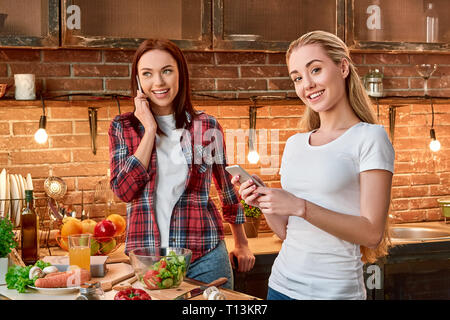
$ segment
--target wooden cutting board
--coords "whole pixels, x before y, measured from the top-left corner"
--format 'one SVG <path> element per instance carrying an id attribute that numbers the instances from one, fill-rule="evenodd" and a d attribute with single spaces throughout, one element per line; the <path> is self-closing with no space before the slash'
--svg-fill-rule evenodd
<path id="1" fill-rule="evenodd" d="M 134 270 L 130 264 L 124 263 L 116 263 L 112 264 L 106 264 L 107 271 L 105 276 L 97 278 L 92 278 L 92 280 L 100 282 L 103 290 L 106 291 L 110 291 L 114 285 L 120 282 L 129 278 L 133 277 L 135 274 Z"/>
<path id="2" fill-rule="evenodd" d="M 147 290 L 141 282 L 137 281 L 133 284 L 133 287 L 146 290 L 149 294 L 154 300 L 172 300 L 178 296 L 182 294 L 199 286 L 199 284 L 193 280 L 186 279 L 178 288 L 158 290 Z M 242 293 L 226 289 L 220 288 L 218 289 L 225 295 L 227 300 L 259 300 L 258 298 Z M 203 296 L 203 294 L 188 300 L 206 300 Z"/>

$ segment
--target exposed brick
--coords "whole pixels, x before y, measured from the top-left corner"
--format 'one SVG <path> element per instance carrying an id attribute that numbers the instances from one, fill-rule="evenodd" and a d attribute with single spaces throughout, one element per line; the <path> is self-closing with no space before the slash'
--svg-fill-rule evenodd
<path id="1" fill-rule="evenodd" d="M 4 167 L 8 166 L 8 162 L 9 154 L 6 152 L 0 152 L 0 165 Z"/>
<path id="2" fill-rule="evenodd" d="M 236 91 L 259 90 L 267 90 L 267 84 L 266 80 L 250 79 L 237 79 L 227 80 L 217 79 L 217 89 L 227 91 Z"/>
<path id="3" fill-rule="evenodd" d="M 277 64 L 286 65 L 286 57 L 285 53 L 269 53 L 267 54 L 268 60 L 268 64 Z"/>
<path id="4" fill-rule="evenodd" d="M 29 62 L 36 61 L 40 61 L 40 51 L 38 50 L 34 50 L 26 49 L 28 50 L 16 49 L 2 49 L 4 50 L 0 50 L 0 61 L 7 62 L 14 61 Z"/>
<path id="5" fill-rule="evenodd" d="M 190 79 L 190 82 L 191 90 L 196 91 L 210 91 L 215 90 L 215 80 L 213 79 Z"/>
<path id="6" fill-rule="evenodd" d="M 233 65 L 260 64 L 265 64 L 266 57 L 266 53 L 246 52 L 218 52 L 214 55 L 216 55 L 217 64 L 222 65 L 230 64 Z"/>
<path id="7" fill-rule="evenodd" d="M 11 155 L 12 159 L 12 163 L 17 164 L 43 164 L 62 163 L 66 163 L 70 161 L 70 152 L 67 150 L 63 150 L 57 151 L 54 150 L 50 151 L 35 151 L 27 152 L 23 151 L 19 152 L 12 152 Z"/>
<path id="8" fill-rule="evenodd" d="M 101 149 L 97 148 L 95 156 L 92 151 L 93 150 L 74 150 L 72 151 L 73 155 L 73 161 L 76 162 L 100 162 L 109 163 L 109 150 L 107 145 L 106 148 Z"/>
<path id="9" fill-rule="evenodd" d="M 384 88 L 389 89 L 406 89 L 409 87 L 408 80 L 407 78 L 384 78 L 383 83 Z"/>
<path id="10" fill-rule="evenodd" d="M 289 79 L 269 79 L 268 82 L 268 86 L 269 90 L 295 90 L 293 82 Z"/>
<path id="11" fill-rule="evenodd" d="M 110 63 L 108 62 L 121 63 L 130 63 L 131 65 L 135 52 L 135 50 L 107 50 L 103 51 L 105 62 Z"/>
<path id="12" fill-rule="evenodd" d="M 36 77 L 51 77 L 70 76 L 70 66 L 67 64 L 53 64 L 49 63 L 45 64 L 30 63 L 22 64 L 10 64 L 11 72 L 13 74 L 27 73 L 31 73 L 36 75 Z"/>
<path id="13" fill-rule="evenodd" d="M 125 91 L 130 90 L 131 86 L 131 83 L 129 79 L 106 79 L 105 82 L 106 86 L 106 90 L 116 91 L 121 90 Z"/>
<path id="14" fill-rule="evenodd" d="M 214 53 L 212 52 L 183 52 L 184 55 L 188 64 L 214 64 Z"/>
<path id="15" fill-rule="evenodd" d="M 238 78 L 238 71 L 237 67 L 233 67 L 223 66 L 219 67 L 203 66 L 192 65 L 189 67 L 190 76 L 193 78 Z"/>
<path id="16" fill-rule="evenodd" d="M 0 135 L 8 135 L 10 134 L 9 123 L 0 123 Z"/>
<path id="17" fill-rule="evenodd" d="M 410 54 L 410 61 L 411 65 L 422 64 L 426 63 L 427 64 L 449 64 L 449 59 L 448 55 L 444 54 Z"/>
<path id="18" fill-rule="evenodd" d="M 42 109 L 32 108 L 15 108 L 11 109 L 7 108 L 0 108 L 0 119 L 3 120 L 39 120 L 40 116 L 42 113 Z"/>
<path id="19" fill-rule="evenodd" d="M 83 77 L 129 77 L 129 69 L 128 65 L 104 65 L 82 64 L 73 64 L 72 68 L 74 76 Z"/>
<path id="20" fill-rule="evenodd" d="M 46 79 L 46 83 L 47 91 L 98 91 L 103 90 L 103 79 L 71 79 L 63 78 L 61 79 Z"/>
<path id="21" fill-rule="evenodd" d="M 373 64 L 388 65 L 397 64 L 395 65 L 402 64 L 409 64 L 409 59 L 408 55 L 404 54 L 385 54 L 375 53 L 373 54 L 365 54 L 365 64 Z"/>
<path id="22" fill-rule="evenodd" d="M 46 62 L 101 62 L 101 51 L 97 50 L 90 50 L 68 49 L 57 49 L 55 50 L 42 50 L 43 54 L 43 61 Z"/>
<path id="23" fill-rule="evenodd" d="M 286 67 L 282 66 L 242 66 L 241 69 L 241 77 L 245 78 L 249 77 L 253 78 L 254 77 L 258 78 L 259 77 L 265 77 L 263 78 L 272 77 L 288 77 L 288 70 Z"/>

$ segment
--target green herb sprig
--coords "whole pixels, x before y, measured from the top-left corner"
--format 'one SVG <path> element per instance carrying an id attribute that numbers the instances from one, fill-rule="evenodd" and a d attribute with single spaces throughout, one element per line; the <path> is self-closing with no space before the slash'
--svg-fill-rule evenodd
<path id="1" fill-rule="evenodd" d="M 15 240 L 15 235 L 13 231 L 13 226 L 10 220 L 9 220 L 5 218 L 0 218 L 0 258 L 5 258 L 11 251 L 11 250 L 17 246 L 17 242 Z"/>

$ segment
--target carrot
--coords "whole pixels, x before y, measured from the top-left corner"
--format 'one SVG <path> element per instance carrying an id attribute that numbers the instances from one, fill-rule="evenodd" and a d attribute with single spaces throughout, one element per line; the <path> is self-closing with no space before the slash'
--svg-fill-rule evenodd
<path id="1" fill-rule="evenodd" d="M 57 272 L 53 274 L 46 275 L 44 278 L 40 278 L 35 281 L 35 286 L 42 288 L 62 288 L 67 287 L 78 286 L 83 283 L 90 280 L 91 276 L 89 271 L 82 269 L 77 269 L 64 272 Z"/>

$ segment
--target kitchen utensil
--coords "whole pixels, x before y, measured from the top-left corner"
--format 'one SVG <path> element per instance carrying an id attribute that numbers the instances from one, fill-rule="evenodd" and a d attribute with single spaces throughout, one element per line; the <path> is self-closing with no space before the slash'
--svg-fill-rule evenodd
<path id="1" fill-rule="evenodd" d="M 228 281 L 228 279 L 224 277 L 215 280 L 211 282 L 206 285 L 200 286 L 182 294 L 173 299 L 176 300 L 185 300 L 190 299 L 203 293 L 208 287 L 215 286 L 217 287 L 224 284 Z"/>
<path id="2" fill-rule="evenodd" d="M 57 177 L 48 177 L 44 182 L 44 189 L 47 195 L 51 198 L 55 200 L 59 200 L 59 199 L 63 198 L 66 193 L 67 189 L 67 185 L 66 184 L 61 178 Z"/>
<path id="3" fill-rule="evenodd" d="M 91 141 L 91 145 L 92 151 L 95 156 L 96 152 L 96 146 L 97 126 L 97 108 L 91 107 L 88 108 L 89 120 L 90 129 Z"/>

